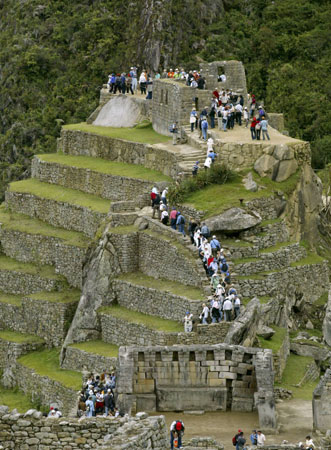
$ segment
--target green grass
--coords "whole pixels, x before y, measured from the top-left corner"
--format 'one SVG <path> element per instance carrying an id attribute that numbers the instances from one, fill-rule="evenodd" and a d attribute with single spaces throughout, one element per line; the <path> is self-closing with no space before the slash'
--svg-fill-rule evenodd
<path id="1" fill-rule="evenodd" d="M 17 306 L 19 307 L 22 306 L 22 296 L 18 295 L 9 294 L 1 292 L 0 293 L 0 303 L 5 303 Z"/>
<path id="2" fill-rule="evenodd" d="M 177 282 L 163 279 L 156 279 L 152 277 L 146 275 L 140 272 L 133 272 L 129 273 L 125 273 L 119 276 L 118 279 L 140 285 L 146 287 L 156 289 L 162 291 L 169 292 L 174 295 L 183 296 L 193 300 L 204 300 L 205 296 L 203 292 L 199 289 L 191 286 L 187 286 Z"/>
<path id="3" fill-rule="evenodd" d="M 283 373 L 281 383 L 275 383 L 275 386 L 279 386 L 287 389 L 292 390 L 294 398 L 298 399 L 307 400 L 311 401 L 313 392 L 318 382 L 318 380 L 307 383 L 300 387 L 295 387 L 302 379 L 304 377 L 307 366 L 313 362 L 313 358 L 309 357 L 299 356 L 291 353 L 288 357 L 286 367 Z"/>
<path id="4" fill-rule="evenodd" d="M 323 306 L 328 302 L 328 292 L 326 292 L 314 302 L 314 306 L 316 307 Z"/>
<path id="5" fill-rule="evenodd" d="M 119 319 L 129 322 L 143 325 L 149 328 L 157 331 L 170 332 L 183 332 L 183 327 L 179 322 L 163 319 L 158 317 L 145 314 L 133 311 L 123 307 L 116 305 L 115 306 L 103 307 L 98 310 L 98 312 L 111 315 Z"/>
<path id="6" fill-rule="evenodd" d="M 266 220 L 262 221 L 260 225 L 258 226 L 262 227 L 266 227 L 266 226 L 281 222 L 282 220 L 282 218 L 278 217 L 278 218 Z"/>
<path id="7" fill-rule="evenodd" d="M 305 265 L 315 264 L 322 263 L 324 260 L 325 259 L 315 253 L 309 252 L 307 256 L 307 257 L 304 258 L 298 261 L 294 262 L 291 263 L 291 267 L 295 267 Z"/>
<path id="8" fill-rule="evenodd" d="M 301 171 L 299 171 L 293 175 L 286 181 L 279 183 L 272 181 L 267 178 L 261 178 L 255 173 L 253 177 L 258 184 L 263 186 L 266 188 L 256 192 L 247 191 L 242 184 L 242 177 L 238 173 L 232 181 L 222 185 L 212 185 L 193 193 L 187 197 L 185 199 L 184 203 L 192 206 L 197 210 L 205 212 L 204 217 L 207 218 L 218 214 L 231 207 L 240 207 L 240 203 L 239 199 L 244 199 L 244 202 L 259 198 L 271 196 L 275 191 L 281 190 L 287 195 L 293 191 L 297 183 Z"/>
<path id="9" fill-rule="evenodd" d="M 265 278 L 265 274 L 261 272 L 259 273 L 246 276 L 237 276 L 235 277 L 239 280 L 264 280 Z"/>
<path id="10" fill-rule="evenodd" d="M 161 234 L 147 229 L 142 231 L 155 239 L 160 239 L 164 240 L 168 242 L 175 247 L 176 247 L 179 252 L 190 260 L 193 261 L 196 259 L 189 249 L 187 248 L 176 239 L 164 234 Z"/>
<path id="11" fill-rule="evenodd" d="M 122 176 L 134 178 L 153 182 L 154 181 L 172 181 L 172 179 L 158 171 L 146 168 L 142 165 L 130 164 L 86 156 L 78 156 L 66 155 L 62 153 L 56 153 L 52 154 L 48 154 L 36 155 L 43 161 L 79 168 L 88 169 L 101 173 L 117 176 Z"/>
<path id="12" fill-rule="evenodd" d="M 0 270 L 4 270 L 27 273 L 33 275 L 38 275 L 43 278 L 53 279 L 64 280 L 64 277 L 56 274 L 52 266 L 43 265 L 39 266 L 29 263 L 24 263 L 8 257 L 4 255 L 0 255 Z"/>
<path id="13" fill-rule="evenodd" d="M 275 245 L 271 247 L 270 247 L 260 250 L 260 253 L 270 253 L 275 252 L 287 246 L 295 244 L 297 242 L 280 242 Z"/>
<path id="14" fill-rule="evenodd" d="M 107 357 L 117 357 L 118 355 L 118 346 L 111 344 L 106 343 L 100 340 L 94 340 L 96 341 L 91 341 L 73 344 L 70 345 L 70 347 L 76 348 L 86 352 L 96 354 Z"/>
<path id="15" fill-rule="evenodd" d="M 287 331 L 285 328 L 279 327 L 275 325 L 272 325 L 271 328 L 275 330 L 275 334 L 271 337 L 273 338 L 267 340 L 260 337 L 258 338 L 260 343 L 260 347 L 270 349 L 272 350 L 274 354 L 278 352 L 282 345 L 285 339 Z"/>
<path id="16" fill-rule="evenodd" d="M 8 330 L 2 330 L 4 331 L 0 331 L 0 339 L 1 339 L 12 342 L 19 343 L 44 343 L 43 339 L 39 338 L 38 336 L 26 334 L 19 333 Z"/>
<path id="17" fill-rule="evenodd" d="M 9 230 L 18 231 L 29 234 L 36 235 L 49 236 L 63 240 L 65 244 L 71 245 L 83 248 L 87 247 L 90 241 L 84 234 L 59 228 L 54 227 L 37 219 L 33 219 L 28 216 L 22 214 L 14 213 L 9 210 L 5 209 L 5 205 L 0 205 L 0 222 L 3 228 Z"/>
<path id="18" fill-rule="evenodd" d="M 236 248 L 245 247 L 251 247 L 254 245 L 246 241 L 235 239 L 222 239 L 221 241 L 222 247 L 232 247 Z"/>
<path id="19" fill-rule="evenodd" d="M 133 225 L 129 225 L 125 226 L 121 226 L 112 228 L 109 228 L 109 233 L 116 234 L 121 234 L 121 235 L 133 233 L 138 231 L 138 228 Z"/>
<path id="20" fill-rule="evenodd" d="M 56 185 L 41 182 L 36 179 L 29 179 L 11 183 L 9 187 L 9 191 L 34 195 L 43 198 L 59 202 L 63 202 L 88 208 L 94 211 L 106 214 L 108 213 L 110 205 L 110 201 L 94 195 L 84 193 L 80 191 Z"/>
<path id="21" fill-rule="evenodd" d="M 69 303 L 78 302 L 80 298 L 81 291 L 77 289 L 73 289 L 69 290 L 54 292 L 39 292 L 34 294 L 28 295 L 28 299 L 29 298 L 33 300 L 44 301 L 52 303 Z"/>
<path id="22" fill-rule="evenodd" d="M 96 134 L 107 137 L 141 143 L 152 144 L 160 143 L 169 141 L 169 137 L 161 135 L 157 133 L 153 130 L 152 126 L 141 128 L 118 128 L 90 125 L 84 122 L 76 124 L 71 124 L 63 126 L 63 129 L 81 131 Z"/>
<path id="23" fill-rule="evenodd" d="M 28 396 L 25 395 L 17 389 L 6 389 L 0 386 L 0 405 L 8 406 L 10 410 L 17 409 L 18 412 L 22 414 L 26 412 L 30 409 L 36 409 L 36 405 L 30 400 Z"/>
<path id="24" fill-rule="evenodd" d="M 76 390 L 81 390 L 82 384 L 82 376 L 79 372 L 61 369 L 59 365 L 59 358 L 60 350 L 55 348 L 54 349 L 35 352 L 30 353 L 19 358 L 18 361 L 22 365 L 31 369 L 41 376 L 45 376 L 60 383 L 68 388 Z"/>
<path id="25" fill-rule="evenodd" d="M 248 258 L 235 259 L 231 261 L 236 265 L 245 263 L 256 262 L 261 261 L 261 259 L 256 257 L 246 257 Z"/>

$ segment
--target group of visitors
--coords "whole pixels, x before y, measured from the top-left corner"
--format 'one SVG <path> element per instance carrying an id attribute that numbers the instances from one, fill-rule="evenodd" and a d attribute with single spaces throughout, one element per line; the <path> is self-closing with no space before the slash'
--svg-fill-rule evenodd
<path id="1" fill-rule="evenodd" d="M 86 415 L 88 417 L 93 417 L 99 415 L 106 417 L 110 415 L 116 417 L 120 415 L 119 412 L 115 406 L 114 390 L 116 386 L 116 376 L 114 372 L 108 373 L 103 372 L 101 375 L 94 376 L 93 374 L 90 374 L 80 394 L 78 405 L 78 416 Z"/>
<path id="2" fill-rule="evenodd" d="M 246 439 L 244 435 L 244 433 L 240 428 L 238 431 L 232 439 L 232 443 L 234 447 L 235 445 L 236 450 L 245 450 L 246 448 Z M 253 430 L 250 436 L 251 445 L 259 447 L 263 447 L 265 444 L 266 439 L 264 434 L 263 434 L 261 430 L 255 431 L 257 430 Z"/>
<path id="3" fill-rule="evenodd" d="M 107 85 L 110 93 L 114 94 L 118 93 L 123 94 L 129 94 L 130 91 L 132 95 L 137 93 L 139 83 L 140 92 L 142 96 L 147 94 L 146 99 L 152 99 L 153 85 L 153 79 L 151 75 L 144 69 L 141 73 L 138 81 L 137 68 L 132 66 L 128 73 L 123 72 L 121 73 L 112 73 L 108 75 L 108 81 Z"/>
<path id="4" fill-rule="evenodd" d="M 174 206 L 169 215 L 167 198 L 168 192 L 168 187 L 164 188 L 160 194 L 157 187 L 153 187 L 153 188 L 150 194 L 152 210 L 153 209 L 152 218 L 155 218 L 155 214 L 157 214 L 157 218 L 165 225 L 168 225 L 170 220 L 170 225 L 172 229 L 176 230 L 176 229 L 184 235 L 182 236 L 186 236 L 185 231 L 185 227 L 186 221 L 183 215 Z"/>

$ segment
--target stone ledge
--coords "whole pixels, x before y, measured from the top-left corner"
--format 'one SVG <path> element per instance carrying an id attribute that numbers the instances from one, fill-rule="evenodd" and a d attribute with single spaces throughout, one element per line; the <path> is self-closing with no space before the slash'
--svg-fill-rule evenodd
<path id="1" fill-rule="evenodd" d="M 66 347 L 65 358 L 62 364 L 62 368 L 65 369 L 83 372 L 84 371 L 95 373 L 111 372 L 116 366 L 117 361 L 117 357 L 109 357 L 103 356 L 99 354 L 95 354 L 73 347 L 69 346 Z"/>

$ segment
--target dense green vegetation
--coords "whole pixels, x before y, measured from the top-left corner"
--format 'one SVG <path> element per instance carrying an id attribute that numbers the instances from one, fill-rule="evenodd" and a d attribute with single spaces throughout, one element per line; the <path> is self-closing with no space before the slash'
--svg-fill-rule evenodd
<path id="1" fill-rule="evenodd" d="M 183 66 L 187 69 L 197 68 L 200 58 L 207 60 L 241 59 L 246 66 L 249 90 L 265 101 L 268 111 L 284 112 L 290 135 L 312 141 L 314 166 L 320 168 L 331 159 L 330 116 L 330 62 L 329 25 L 331 21 L 331 12 L 328 0 L 196 0 L 174 0 L 156 3 L 154 14 L 133 2 L 114 0 L 83 0 L 78 3 L 67 0 L 50 1 L 18 0 L 6 1 L 0 0 L 1 21 L 0 26 L 0 198 L 8 181 L 29 176 L 30 158 L 33 153 L 54 152 L 56 141 L 62 124 L 83 122 L 98 104 L 99 90 L 111 70 L 127 70 L 132 63 L 149 68 L 157 66 Z"/>

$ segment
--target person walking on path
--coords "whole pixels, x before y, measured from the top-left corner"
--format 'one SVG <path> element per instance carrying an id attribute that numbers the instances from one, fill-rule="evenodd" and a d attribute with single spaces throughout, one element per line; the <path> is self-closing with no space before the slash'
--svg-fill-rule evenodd
<path id="1" fill-rule="evenodd" d="M 171 212 L 170 213 L 170 224 L 172 229 L 176 230 L 177 213 L 177 211 L 175 207 L 173 207 Z"/>
<path id="2" fill-rule="evenodd" d="M 204 141 L 208 141 L 207 140 L 208 123 L 206 117 L 204 117 L 201 123 L 202 136 Z"/>
<path id="3" fill-rule="evenodd" d="M 238 436 L 237 441 L 236 450 L 244 450 L 245 446 L 246 440 L 244 437 L 244 433 L 241 431 Z"/>
<path id="4" fill-rule="evenodd" d="M 256 131 L 255 129 L 257 122 L 256 118 L 254 117 L 250 126 L 250 128 L 252 140 L 255 140 L 256 138 Z"/>
<path id="5" fill-rule="evenodd" d="M 225 316 L 225 320 L 228 322 L 230 322 L 232 318 L 232 310 L 233 306 L 231 300 L 227 297 L 224 302 L 223 307 L 224 314 Z"/>
<path id="6" fill-rule="evenodd" d="M 192 314 L 188 311 L 187 310 L 184 319 L 184 331 L 187 333 L 192 332 L 193 328 L 193 314 Z"/>
<path id="7" fill-rule="evenodd" d="M 153 211 L 152 217 L 154 220 L 155 216 L 155 212 L 157 211 L 159 221 L 161 217 L 160 205 L 161 201 L 160 195 L 157 193 L 155 197 L 152 201 L 152 205 Z"/>
<path id="8" fill-rule="evenodd" d="M 262 116 L 261 126 L 262 132 L 263 140 L 265 140 L 265 135 L 269 141 L 270 139 L 268 132 L 268 122 L 265 118 L 265 116 Z"/>
<path id="9" fill-rule="evenodd" d="M 247 107 L 244 108 L 244 114 L 243 112 L 245 124 L 245 128 L 247 128 L 249 123 L 249 113 Z"/>
<path id="10" fill-rule="evenodd" d="M 202 320 L 202 324 L 207 324 L 207 320 L 209 313 L 209 309 L 204 302 L 202 306 L 203 307 L 202 312 L 200 317 Z"/>
<path id="11" fill-rule="evenodd" d="M 195 130 L 193 129 L 197 127 L 197 115 L 196 108 L 193 108 L 190 114 L 190 120 L 191 132 L 192 132 Z"/>
<path id="12" fill-rule="evenodd" d="M 85 403 L 86 405 L 86 413 L 87 417 L 92 417 L 94 414 L 94 404 L 92 398 L 92 396 L 89 396 L 88 401 L 87 399 Z"/>
<path id="13" fill-rule="evenodd" d="M 261 430 L 258 430 L 257 433 L 257 446 L 259 447 L 263 447 L 265 444 L 266 439 L 264 434 L 263 434 Z"/>
<path id="14" fill-rule="evenodd" d="M 178 441 L 178 448 L 182 448 L 182 437 L 184 433 L 185 429 L 184 423 L 180 420 L 176 420 L 171 423 L 170 430 L 170 442 L 171 450 L 175 449 L 174 448 L 174 441 L 177 437 Z"/>
<path id="15" fill-rule="evenodd" d="M 185 219 L 183 215 L 179 212 L 178 213 L 176 223 L 176 224 L 178 227 L 178 231 L 182 233 L 185 238 L 185 228 L 184 230 L 185 223 Z"/>

